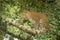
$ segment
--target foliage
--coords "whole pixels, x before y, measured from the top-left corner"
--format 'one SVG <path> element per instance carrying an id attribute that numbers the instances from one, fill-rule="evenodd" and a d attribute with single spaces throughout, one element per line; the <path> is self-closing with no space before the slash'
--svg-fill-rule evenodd
<path id="1" fill-rule="evenodd" d="M 51 3 L 48 3 L 48 2 L 42 2 L 38 0 L 0 0 L 0 15 L 2 17 L 2 20 L 4 24 L 4 22 L 6 18 L 12 18 L 12 19 L 15 19 L 16 21 L 19 22 L 20 19 L 19 19 L 19 15 L 22 10 L 33 10 L 38 12 L 43 12 L 43 13 L 46 13 L 49 16 L 49 19 L 48 20 L 49 20 L 50 30 L 52 31 L 47 33 L 46 32 L 40 35 L 37 35 L 35 37 L 37 40 L 40 40 L 41 39 L 41 40 L 57 40 L 56 37 L 58 36 L 56 34 L 54 35 L 54 33 L 57 33 L 58 35 L 60 34 L 60 27 L 59 27 L 60 25 L 59 24 L 60 24 L 60 0 L 56 0 L 56 3 L 53 2 L 53 3 L 51 2 Z M 22 33 L 22 31 L 10 25 L 7 25 L 6 28 L 8 31 L 15 33 L 16 35 L 18 34 L 19 35 L 20 33 Z M 30 24 L 28 24 L 29 22 L 27 21 L 27 22 L 26 21 L 24 25 L 27 25 L 27 26 L 32 26 L 31 22 Z M 23 36 L 22 37 L 24 37 L 24 35 L 26 36 L 27 34 L 22 34 Z M 0 20 L 1 21 L 1 19 Z M 47 1 L 47 0 L 46 1 Z M 1 23 L 1 22 L 0 22 Z M 26 24 L 27 23 L 27 24 Z M 3 25 L 3 24 L 2 24 Z M 1 26 L 1 25 L 0 25 Z M 23 32 L 24 33 L 24 32 Z"/>

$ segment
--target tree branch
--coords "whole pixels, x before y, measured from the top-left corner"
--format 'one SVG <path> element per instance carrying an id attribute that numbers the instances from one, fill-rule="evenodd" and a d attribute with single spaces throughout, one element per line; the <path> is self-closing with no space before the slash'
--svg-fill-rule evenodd
<path id="1" fill-rule="evenodd" d="M 27 28 L 22 25 L 21 25 L 14 20 L 10 18 L 7 18 L 6 21 L 8 23 L 12 25 L 13 25 L 21 30 L 30 34 L 34 36 L 35 35 L 40 33 L 40 30 L 37 31 L 37 30 L 29 28 Z"/>
<path id="2" fill-rule="evenodd" d="M 1 30 L 6 33 L 8 33 L 8 34 L 13 36 L 14 37 L 18 38 L 22 40 L 26 40 L 18 35 L 16 35 L 8 31 L 2 27 L 0 25 L 0 30 Z"/>

